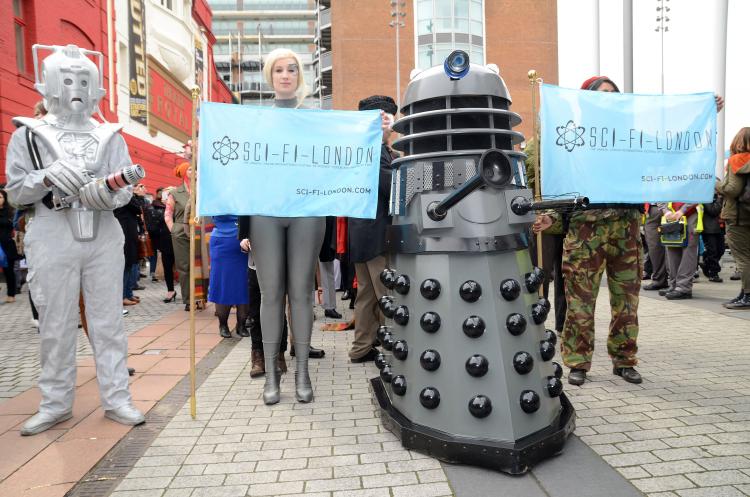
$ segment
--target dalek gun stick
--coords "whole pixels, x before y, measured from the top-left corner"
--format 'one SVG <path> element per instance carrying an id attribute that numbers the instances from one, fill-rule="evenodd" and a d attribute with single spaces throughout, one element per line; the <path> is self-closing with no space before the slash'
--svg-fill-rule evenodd
<path id="1" fill-rule="evenodd" d="M 525 197 L 517 196 L 511 202 L 511 208 L 512 212 L 518 215 L 523 215 L 531 211 L 552 210 L 563 212 L 577 211 L 587 209 L 589 205 L 589 201 L 588 197 L 577 197 L 566 199 L 545 200 L 534 202 Z"/>

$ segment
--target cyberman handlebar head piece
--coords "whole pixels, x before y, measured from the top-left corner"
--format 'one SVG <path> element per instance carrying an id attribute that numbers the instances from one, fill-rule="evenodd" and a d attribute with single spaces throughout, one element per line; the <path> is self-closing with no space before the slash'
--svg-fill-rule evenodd
<path id="1" fill-rule="evenodd" d="M 70 128 L 84 126 L 97 109 L 99 103 L 106 93 L 103 82 L 103 53 L 80 48 L 74 45 L 61 46 L 51 45 L 33 45 L 33 56 L 35 79 L 35 88 L 44 98 L 44 103 L 48 112 L 60 124 Z M 41 62 L 41 73 L 39 66 L 39 53 L 42 49 L 53 52 Z M 98 60 L 98 67 L 89 57 L 94 55 Z"/>
<path id="2" fill-rule="evenodd" d="M 391 265 L 380 276 L 389 293 L 378 300 L 387 321 L 379 332 L 386 351 L 375 360 L 381 374 L 371 381 L 384 425 L 396 434 L 406 448 L 419 450 L 443 460 L 489 467 L 514 474 L 526 472 L 537 462 L 561 451 L 575 424 L 574 409 L 562 392 L 562 368 L 553 361 L 557 335 L 543 326 L 551 305 L 537 293 L 544 278 L 542 270 L 531 266 L 528 229 L 535 219 L 531 211 L 541 208 L 526 185 L 523 153 L 513 148 L 525 138 L 512 128 L 521 123 L 520 116 L 510 110 L 511 98 L 496 66 L 471 64 L 467 53 L 455 50 L 439 65 L 413 75 L 402 100 L 402 116 L 392 127 L 402 135 L 392 145 L 405 154 L 393 162 L 390 208 L 394 218 L 387 237 Z M 573 199 L 555 207 L 583 208 L 584 199 Z"/>

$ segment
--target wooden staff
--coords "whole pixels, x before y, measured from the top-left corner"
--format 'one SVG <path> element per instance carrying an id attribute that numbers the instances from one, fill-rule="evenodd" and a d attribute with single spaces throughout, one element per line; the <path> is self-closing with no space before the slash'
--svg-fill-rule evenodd
<path id="1" fill-rule="evenodd" d="M 541 201 L 541 180 L 540 157 L 541 153 L 540 140 L 540 135 L 537 122 L 537 117 L 536 88 L 541 81 L 541 78 L 537 78 L 537 74 L 536 70 L 532 69 L 528 71 L 528 77 L 531 89 L 532 114 L 533 124 L 533 137 L 536 150 L 535 159 L 535 180 L 534 197 L 536 202 Z M 542 233 L 541 231 L 536 234 L 537 266 L 543 268 L 542 239 Z M 543 285 L 540 285 L 538 291 L 539 296 L 543 296 Z"/>
<path id="2" fill-rule="evenodd" d="M 195 313 L 196 309 L 195 294 L 195 234 L 198 221 L 196 206 L 197 148 L 196 144 L 197 126 L 197 114 L 200 92 L 199 87 L 192 87 L 192 127 L 191 156 L 191 172 L 190 204 L 189 235 L 190 242 L 189 255 L 190 259 L 189 282 L 189 303 L 190 307 L 189 320 L 190 344 L 190 387 L 191 391 L 190 406 L 191 418 L 196 419 L 196 375 L 195 334 Z"/>

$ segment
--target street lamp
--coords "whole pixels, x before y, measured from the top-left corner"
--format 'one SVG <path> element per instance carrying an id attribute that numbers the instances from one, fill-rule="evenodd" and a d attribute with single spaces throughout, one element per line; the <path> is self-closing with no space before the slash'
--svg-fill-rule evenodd
<path id="1" fill-rule="evenodd" d="M 406 5 L 405 0 L 390 0 L 392 21 L 390 21 L 389 26 L 395 28 L 396 50 L 396 97 L 397 107 L 400 111 L 401 106 L 400 103 L 400 28 L 405 27 L 404 19 L 407 14 L 400 9 L 405 9 Z"/>
<path id="2" fill-rule="evenodd" d="M 657 23 L 655 31 L 661 33 L 661 93 L 664 94 L 664 33 L 669 31 L 669 28 L 667 24 L 670 20 L 667 14 L 671 11 L 670 7 L 665 5 L 665 2 L 669 2 L 669 0 L 656 0 L 657 5 L 656 8 L 657 15 L 656 20 Z"/>

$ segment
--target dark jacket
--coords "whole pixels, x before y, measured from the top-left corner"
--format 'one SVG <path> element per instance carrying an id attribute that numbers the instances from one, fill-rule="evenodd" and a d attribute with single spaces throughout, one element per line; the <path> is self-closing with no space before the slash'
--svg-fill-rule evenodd
<path id="1" fill-rule="evenodd" d="M 380 172 L 376 215 L 375 219 L 349 218 L 348 229 L 348 248 L 351 262 L 360 263 L 369 261 L 384 253 L 386 249 L 385 241 L 387 229 L 392 221 L 389 211 L 389 204 L 391 185 L 391 166 L 392 158 L 390 150 L 384 143 L 381 148 L 380 165 Z"/>
<path id="2" fill-rule="evenodd" d="M 172 248 L 171 236 L 165 221 L 164 217 L 166 206 L 158 199 L 154 199 L 144 210 L 145 223 L 154 248 L 165 253 L 172 253 Z"/>
<path id="3" fill-rule="evenodd" d="M 744 153 L 731 156 L 728 162 L 728 169 L 727 174 L 722 182 L 718 185 L 717 189 L 724 197 L 724 204 L 721 215 L 727 224 L 731 225 L 750 226 L 750 202 L 743 202 L 739 200 L 743 193 L 745 188 L 749 188 L 748 183 L 750 180 L 750 153 Z"/>
<path id="4" fill-rule="evenodd" d="M 334 260 L 336 256 L 336 243 L 337 239 L 336 234 L 336 216 L 326 216 L 325 232 L 319 256 L 319 260 L 322 262 L 330 262 Z"/>
<path id="5" fill-rule="evenodd" d="M 723 196 L 714 193 L 713 202 L 704 204 L 703 227 L 703 233 L 708 234 L 718 234 L 722 232 L 722 229 L 720 223 L 720 215 L 723 203 Z"/>
<path id="6" fill-rule="evenodd" d="M 140 216 L 142 211 L 143 201 L 139 196 L 133 194 L 129 203 L 124 206 L 114 210 L 114 214 L 120 223 L 125 237 L 124 245 L 125 265 L 126 270 L 130 266 L 138 262 L 138 234 L 144 231 Z"/>

